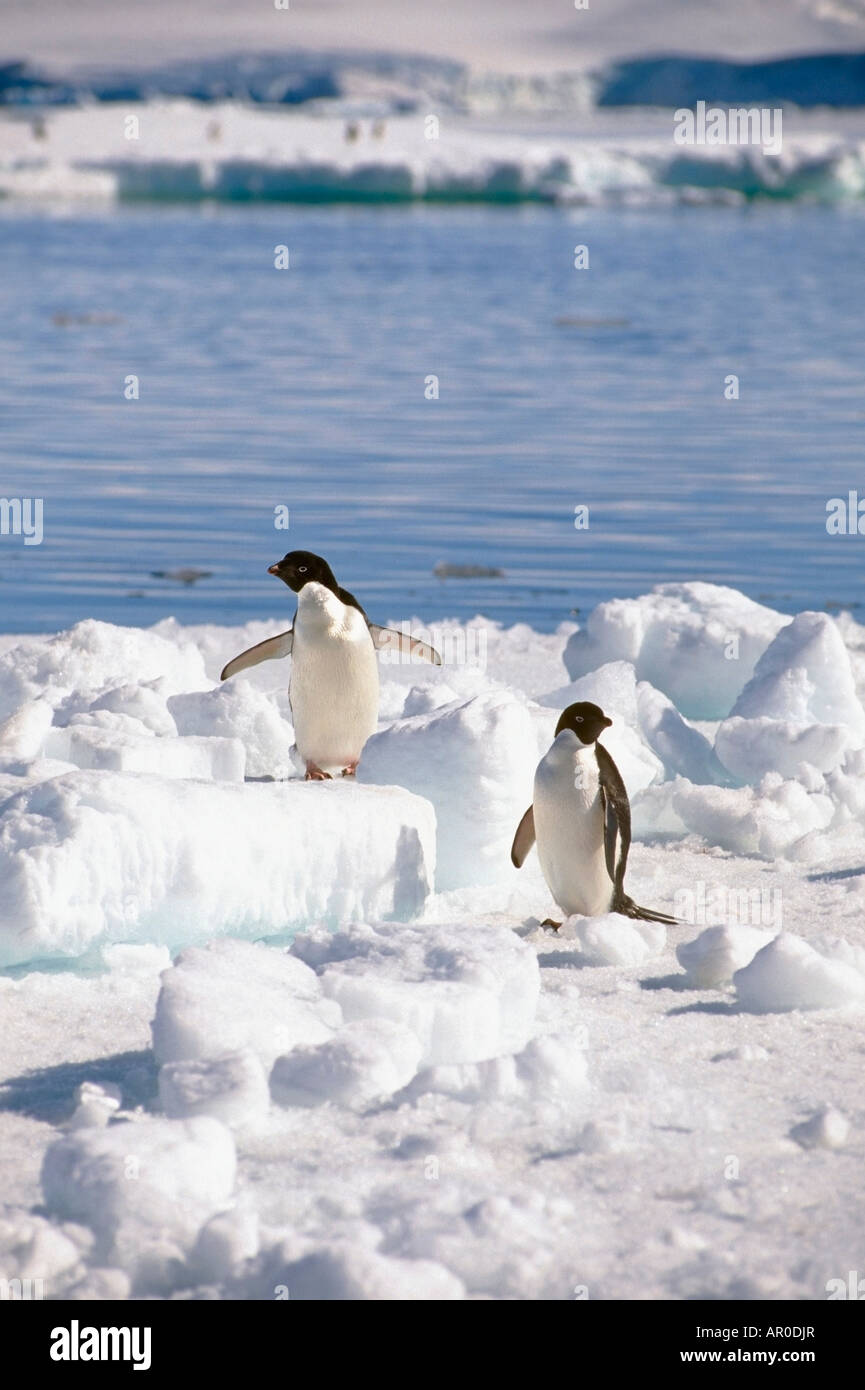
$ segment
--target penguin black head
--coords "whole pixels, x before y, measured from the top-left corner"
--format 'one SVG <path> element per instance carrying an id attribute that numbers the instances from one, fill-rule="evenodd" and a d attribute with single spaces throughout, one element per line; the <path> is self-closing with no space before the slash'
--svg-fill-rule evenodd
<path id="1" fill-rule="evenodd" d="M 321 557 L 311 552 L 297 550 L 288 553 L 277 563 L 269 567 L 267 572 L 279 578 L 293 591 L 298 594 L 308 582 L 317 582 L 325 586 L 335 594 L 338 594 L 338 587 L 332 571 L 326 561 Z"/>
<path id="2" fill-rule="evenodd" d="M 612 722 L 597 705 L 590 702 L 578 702 L 567 707 L 560 716 L 555 732 L 557 737 L 564 729 L 572 730 L 583 744 L 590 744 L 595 742 L 604 729 L 611 726 Z"/>

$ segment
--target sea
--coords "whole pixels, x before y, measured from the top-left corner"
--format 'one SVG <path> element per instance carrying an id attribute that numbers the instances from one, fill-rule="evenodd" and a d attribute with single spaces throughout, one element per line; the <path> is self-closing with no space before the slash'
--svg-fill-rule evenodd
<path id="1" fill-rule="evenodd" d="M 587 615 L 598 602 L 688 580 L 730 585 L 780 610 L 862 608 L 865 544 L 854 510 L 863 499 L 865 204 L 861 196 L 816 196 L 808 181 L 722 197 L 537 197 L 492 177 L 469 196 L 382 196 L 374 182 L 354 181 L 352 196 L 258 197 L 248 177 L 239 196 L 122 197 L 9 196 L 0 202 L 0 632 L 53 632 L 87 618 L 144 627 L 172 615 L 182 622 L 234 624 L 289 612 L 293 598 L 265 571 L 289 549 L 319 552 L 377 620 L 487 617 L 546 630 Z M 14 503 L 40 502 L 40 535 L 21 535 Z M 841 504 L 853 511 L 843 535 L 827 523 Z"/>

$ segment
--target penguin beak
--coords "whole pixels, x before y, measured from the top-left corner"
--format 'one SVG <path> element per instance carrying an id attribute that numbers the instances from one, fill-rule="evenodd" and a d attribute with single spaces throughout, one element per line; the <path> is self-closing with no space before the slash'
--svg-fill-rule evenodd
<path id="1" fill-rule="evenodd" d="M 278 564 L 274 564 L 267 568 L 267 573 L 277 576 L 279 575 L 279 568 Z"/>
<path id="2" fill-rule="evenodd" d="M 614 721 L 608 717 L 604 717 L 604 727 L 610 727 Z"/>

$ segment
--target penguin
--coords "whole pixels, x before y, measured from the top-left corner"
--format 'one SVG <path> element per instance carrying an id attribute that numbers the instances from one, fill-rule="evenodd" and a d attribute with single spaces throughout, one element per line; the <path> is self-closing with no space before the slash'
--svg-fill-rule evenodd
<path id="1" fill-rule="evenodd" d="M 221 672 L 221 681 L 263 661 L 293 656 L 288 692 L 298 753 L 305 763 L 305 780 L 330 780 L 332 768 L 347 776 L 354 776 L 363 747 L 377 726 L 379 695 L 377 649 L 390 648 L 441 666 L 441 658 L 435 650 L 417 638 L 372 624 L 355 596 L 339 586 L 327 561 L 312 552 L 298 550 L 290 552 L 266 571 L 283 581 L 299 597 L 292 628 L 260 643 L 232 659 Z"/>
<path id="2" fill-rule="evenodd" d="M 675 924 L 676 918 L 638 906 L 624 891 L 624 879 L 631 838 L 630 804 L 624 782 L 609 752 L 598 741 L 598 736 L 613 723 L 596 704 L 581 701 L 565 708 L 558 721 L 554 741 L 536 769 L 532 802 L 517 828 L 510 855 L 515 868 L 520 868 L 535 841 L 542 870 L 554 900 L 566 915 L 598 916 L 614 911 L 635 919 Z M 548 919 L 544 924 L 558 929 L 561 924 Z"/>

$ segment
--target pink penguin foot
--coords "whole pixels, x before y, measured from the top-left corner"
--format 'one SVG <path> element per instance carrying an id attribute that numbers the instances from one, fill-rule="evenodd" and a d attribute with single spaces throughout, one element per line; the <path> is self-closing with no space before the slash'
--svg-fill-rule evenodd
<path id="1" fill-rule="evenodd" d="M 331 780 L 331 775 L 325 772 L 314 763 L 307 761 L 306 766 L 305 780 L 310 781 Z"/>
<path id="2" fill-rule="evenodd" d="M 354 760 L 346 764 L 342 771 L 342 777 L 355 777 L 358 764 L 358 760 Z"/>

